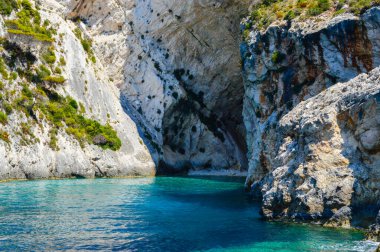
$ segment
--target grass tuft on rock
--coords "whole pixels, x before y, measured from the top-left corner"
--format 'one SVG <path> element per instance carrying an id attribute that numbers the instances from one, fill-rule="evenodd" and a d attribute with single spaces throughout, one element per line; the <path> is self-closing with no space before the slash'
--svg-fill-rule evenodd
<path id="1" fill-rule="evenodd" d="M 19 7 L 18 2 L 15 0 L 1 0 L 0 3 L 0 14 L 3 15 L 9 15 L 11 14 L 13 10 L 17 10 Z"/>
<path id="2" fill-rule="evenodd" d="M 20 10 L 16 14 L 16 19 L 9 20 L 5 20 L 5 23 L 8 29 L 8 33 L 19 35 L 23 35 L 32 37 L 37 40 L 41 41 L 50 42 L 54 41 L 53 37 L 56 33 L 56 30 L 52 28 L 48 22 L 42 22 L 41 17 L 38 10 L 34 9 L 31 3 L 27 0 L 22 0 L 20 3 Z"/>
<path id="3" fill-rule="evenodd" d="M 327 11 L 332 11 L 335 15 L 349 12 L 358 15 L 363 11 L 373 6 L 380 5 L 380 0 L 264 0 L 252 7 L 253 10 L 249 16 L 249 21 L 245 25 L 245 30 L 251 30 L 252 27 L 259 30 L 263 30 L 276 21 L 291 20 L 296 19 L 305 20 L 309 18 L 318 16 Z M 247 32 L 243 31 L 244 36 L 248 34 Z"/>

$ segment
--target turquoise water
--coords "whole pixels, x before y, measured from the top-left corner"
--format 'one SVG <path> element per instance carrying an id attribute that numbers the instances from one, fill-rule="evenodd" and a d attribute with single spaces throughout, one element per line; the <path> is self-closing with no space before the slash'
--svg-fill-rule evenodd
<path id="1" fill-rule="evenodd" d="M 364 241 L 363 233 L 322 228 L 313 226 L 270 223 L 260 220 L 258 213 L 259 207 L 244 194 L 242 181 L 230 178 L 179 178 L 162 177 L 158 178 L 73 180 L 13 182 L 0 184 L 0 251 L 96 250 L 133 251 L 345 251 L 370 251 L 375 245 Z"/>

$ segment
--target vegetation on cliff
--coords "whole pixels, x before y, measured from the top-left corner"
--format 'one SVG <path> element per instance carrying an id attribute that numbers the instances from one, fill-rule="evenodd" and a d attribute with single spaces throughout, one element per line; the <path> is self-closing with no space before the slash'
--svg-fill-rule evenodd
<path id="1" fill-rule="evenodd" d="M 37 40 L 42 41 L 53 42 L 53 35 L 56 34 L 56 30 L 50 25 L 49 21 L 46 20 L 42 22 L 42 20 L 38 10 L 36 10 L 28 0 L 24 0 L 19 3 L 11 1 L 7 4 L 6 2 L 3 7 L 1 7 L 0 11 L 6 14 L 10 13 L 10 7 L 16 10 L 20 10 L 16 14 L 16 19 L 6 20 L 5 23 L 8 28 L 8 33 L 30 36 Z"/>
<path id="2" fill-rule="evenodd" d="M 13 10 L 18 8 L 18 2 L 15 0 L 2 0 L 0 3 L 0 14 L 5 15 L 9 15 L 11 14 Z"/>
<path id="3" fill-rule="evenodd" d="M 94 63 L 96 63 L 96 59 L 94 53 L 92 49 L 92 42 L 91 40 L 84 37 L 81 30 L 78 28 L 77 27 L 74 31 L 74 33 L 78 39 L 79 39 L 81 43 L 83 48 L 87 54 L 90 60 Z"/>
<path id="4" fill-rule="evenodd" d="M 303 20 L 317 16 L 327 11 L 331 11 L 335 15 L 347 12 L 353 13 L 357 15 L 361 13 L 364 10 L 372 6 L 380 4 L 380 0 L 284 0 L 286 1 L 278 0 L 265 0 L 258 4 L 252 7 L 252 11 L 249 17 L 249 20 L 246 24 L 246 32 L 253 27 L 260 29 L 264 29 L 274 22 L 277 21 L 298 19 Z"/>
<path id="5" fill-rule="evenodd" d="M 0 139 L 8 143 L 12 140 L 10 135 L 20 135 L 22 145 L 26 145 L 41 141 L 32 133 L 37 125 L 42 131 L 46 124 L 49 124 L 50 147 L 55 150 L 59 149 L 57 136 L 60 131 L 64 131 L 75 138 L 83 148 L 86 143 L 98 145 L 104 149 L 119 150 L 121 146 L 121 141 L 118 137 L 116 132 L 109 124 L 103 125 L 97 121 L 85 117 L 85 110 L 83 105 L 70 97 L 65 97 L 57 92 L 57 87 L 65 84 L 66 80 L 62 75 L 62 67 L 66 64 L 64 56 L 59 53 L 54 46 L 56 30 L 48 21 L 42 22 L 39 12 L 29 1 L 25 0 L 18 2 L 10 0 L 0 3 L 0 14 L 9 15 L 16 10 L 16 19 L 5 19 L 8 33 L 30 36 L 37 40 L 51 43 L 43 45 L 37 55 L 25 49 L 17 43 L 4 38 L 0 38 L 0 122 L 1 126 Z M 82 44 L 86 51 L 92 54 L 91 45 L 80 36 Z M 5 130 L 12 130 L 11 134 Z"/>

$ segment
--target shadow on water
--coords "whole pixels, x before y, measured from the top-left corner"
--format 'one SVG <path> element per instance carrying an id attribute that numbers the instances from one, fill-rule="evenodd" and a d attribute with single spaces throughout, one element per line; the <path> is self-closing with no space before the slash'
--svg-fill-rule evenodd
<path id="1" fill-rule="evenodd" d="M 244 178 L 237 177 L 215 176 L 183 176 L 179 177 L 161 177 L 155 181 L 155 186 L 163 189 L 158 191 L 162 197 L 167 197 L 169 201 L 174 201 L 192 204 L 197 204 L 200 206 L 205 206 L 217 208 L 232 209 L 241 209 L 241 207 L 252 206 L 254 203 L 249 194 L 244 191 Z M 175 182 L 172 184 L 169 182 L 171 181 Z M 258 207 L 258 203 L 254 206 Z"/>
<path id="2" fill-rule="evenodd" d="M 231 176 L 181 176 L 185 178 L 196 179 L 214 181 L 224 182 L 241 183 L 243 187 L 246 179 L 245 177 Z"/>

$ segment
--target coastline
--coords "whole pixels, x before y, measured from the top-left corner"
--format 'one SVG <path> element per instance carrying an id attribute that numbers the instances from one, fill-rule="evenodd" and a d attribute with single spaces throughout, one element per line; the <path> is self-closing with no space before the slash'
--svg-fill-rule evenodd
<path id="1" fill-rule="evenodd" d="M 143 178 L 153 178 L 158 176 L 156 175 L 143 176 L 139 175 L 130 175 L 128 176 L 118 176 L 106 177 L 108 176 L 102 177 L 75 177 L 77 176 L 69 177 L 57 177 L 35 178 L 18 178 L 4 179 L 0 179 L 0 183 L 3 183 L 19 181 L 28 181 L 51 180 L 59 180 L 82 179 L 120 179 Z M 244 179 L 247 175 L 247 171 L 227 170 L 219 170 L 211 169 L 209 170 L 189 170 L 186 176 L 213 176 L 218 177 L 216 176 L 235 177 L 244 177 Z M 166 176 L 168 175 L 163 175 Z"/>
<path id="2" fill-rule="evenodd" d="M 30 181 L 57 180 L 68 180 L 83 179 L 87 180 L 106 179 L 123 179 L 142 178 L 153 178 L 157 177 L 152 175 L 148 176 L 141 176 L 137 175 L 135 176 L 131 175 L 129 176 L 125 176 L 105 177 L 80 177 L 56 177 L 40 178 L 26 179 L 28 178 L 16 179 L 18 178 L 12 179 L 0 179 L 0 183 L 15 182 L 19 181 L 22 182 Z"/>

